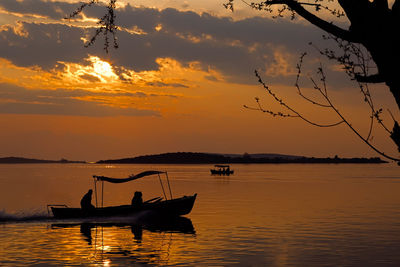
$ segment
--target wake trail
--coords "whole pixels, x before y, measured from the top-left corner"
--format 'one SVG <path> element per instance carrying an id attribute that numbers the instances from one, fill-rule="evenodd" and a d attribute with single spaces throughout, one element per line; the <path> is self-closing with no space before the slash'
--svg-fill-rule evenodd
<path id="1" fill-rule="evenodd" d="M 12 213 L 8 213 L 3 210 L 0 210 L 0 224 L 10 223 L 23 222 L 45 222 L 54 220 L 53 218 L 49 216 L 46 212 L 39 211 L 33 212 L 26 212 Z"/>
<path id="2" fill-rule="evenodd" d="M 55 223 L 59 222 L 74 223 L 95 222 L 104 223 L 110 222 L 129 223 L 144 223 L 158 219 L 156 213 L 149 211 L 143 211 L 135 214 L 131 216 L 119 217 L 91 218 L 92 217 L 84 218 L 60 219 L 55 218 L 44 211 L 24 212 L 24 211 L 16 213 L 9 213 L 3 210 L 0 210 L 0 224 L 26 223 Z"/>

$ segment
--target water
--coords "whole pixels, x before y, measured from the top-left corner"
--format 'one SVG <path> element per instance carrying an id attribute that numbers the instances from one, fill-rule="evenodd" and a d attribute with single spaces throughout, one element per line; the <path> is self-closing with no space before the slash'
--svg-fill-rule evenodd
<path id="1" fill-rule="evenodd" d="M 305 164 L 259 165 L 232 165 L 236 175 L 228 177 L 210 176 L 208 165 L 97 165 L 27 164 L 23 165 L 0 165 L 0 266 L 23 266 L 27 265 L 54 266 L 123 266 L 127 265 L 174 266 L 400 266 L 400 167 L 393 165 L 309 165 Z M 47 218 L 46 204 L 65 204 L 78 207 L 80 199 L 89 188 L 93 188 L 92 174 L 120 177 L 150 169 L 168 170 L 174 196 L 190 195 L 198 192 L 198 197 L 191 213 L 177 223 L 161 226 L 153 222 L 147 225 L 137 224 L 147 214 L 140 214 L 130 222 L 107 222 L 55 221 Z M 135 190 L 143 191 L 144 200 L 162 195 L 158 179 L 149 177 L 123 185 L 104 185 L 104 205 L 128 204 Z"/>

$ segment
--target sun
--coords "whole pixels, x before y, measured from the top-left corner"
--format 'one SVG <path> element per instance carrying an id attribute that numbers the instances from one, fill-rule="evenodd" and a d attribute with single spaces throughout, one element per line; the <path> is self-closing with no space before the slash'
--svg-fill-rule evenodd
<path id="1" fill-rule="evenodd" d="M 104 61 L 99 60 L 93 63 L 93 69 L 95 73 L 102 76 L 111 77 L 115 75 L 113 71 L 112 67 L 109 63 Z"/>
<path id="2" fill-rule="evenodd" d="M 116 76 L 110 63 L 104 61 L 97 57 L 91 57 L 90 60 L 93 64 L 93 71 L 97 74 L 101 76 L 109 77 L 110 78 Z"/>
<path id="3" fill-rule="evenodd" d="M 113 80 L 118 80 L 118 76 L 115 73 L 111 64 L 107 62 L 102 60 L 98 57 L 94 56 L 90 56 L 88 60 L 93 63 L 92 64 L 93 70 L 93 74 L 98 77 L 103 81 L 105 81 L 109 82 Z"/>

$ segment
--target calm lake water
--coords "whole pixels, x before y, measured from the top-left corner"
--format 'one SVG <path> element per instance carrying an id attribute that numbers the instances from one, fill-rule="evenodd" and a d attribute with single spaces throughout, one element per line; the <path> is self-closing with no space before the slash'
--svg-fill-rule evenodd
<path id="1" fill-rule="evenodd" d="M 0 266 L 22 266 L 29 265 L 52 266 L 122 266 L 126 265 L 179 266 L 400 266 L 400 167 L 393 165 L 324 165 L 291 164 L 273 165 L 232 165 L 235 175 L 228 177 L 211 176 L 209 172 L 210 165 L 143 165 L 24 164 L 20 165 L 0 165 Z M 199 193 L 195 205 L 191 213 L 177 222 L 161 226 L 156 223 L 145 225 L 136 224 L 147 214 L 140 214 L 130 222 L 119 223 L 111 222 L 55 221 L 47 218 L 46 204 L 65 204 L 78 207 L 81 198 L 93 184 L 92 174 L 122 178 L 149 169 L 168 171 L 174 197 Z M 141 190 L 144 200 L 163 195 L 157 177 L 149 177 L 126 184 L 104 185 L 104 205 L 129 204 L 134 191 Z"/>

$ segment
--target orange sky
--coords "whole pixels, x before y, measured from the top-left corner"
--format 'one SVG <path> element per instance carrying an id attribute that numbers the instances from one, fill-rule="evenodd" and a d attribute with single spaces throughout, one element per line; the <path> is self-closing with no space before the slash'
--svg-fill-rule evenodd
<path id="1" fill-rule="evenodd" d="M 298 110 L 317 122 L 337 122 L 331 112 L 323 111 L 299 98 L 293 85 L 296 73 L 295 65 L 300 54 L 307 46 L 308 39 L 319 38 L 321 33 L 311 26 L 256 17 L 249 11 L 246 18 L 237 16 L 235 20 L 220 16 L 219 8 L 212 14 L 189 12 L 191 1 L 188 6 L 172 9 L 137 8 L 126 6 L 116 15 L 120 20 L 119 49 L 104 53 L 101 38 L 92 47 L 84 48 L 83 44 L 90 36 L 93 18 L 102 12 L 96 8 L 74 21 L 66 21 L 61 18 L 76 5 L 67 3 L 38 1 L 32 8 L 27 1 L 18 2 L 6 0 L 0 4 L 0 98 L 0 122 L 2 126 L 0 133 L 0 156 L 20 156 L 53 159 L 65 158 L 90 161 L 111 158 L 117 158 L 156 153 L 183 151 L 233 153 L 276 153 L 315 156 L 377 156 L 344 126 L 325 129 L 313 127 L 295 118 L 273 118 L 259 112 L 244 109 L 243 105 L 255 105 L 254 97 L 260 97 L 264 106 L 275 111 L 285 111 L 265 93 L 252 74 L 255 68 L 259 69 L 272 89 Z M 351 84 L 338 68 L 325 62 L 331 94 L 338 106 L 365 135 L 368 130 L 368 111 L 355 84 Z M 395 105 L 386 87 L 381 86 L 372 91 L 378 106 L 387 107 L 397 116 Z M 396 155 L 393 144 L 383 131 L 378 128 L 374 133 L 374 143 L 387 152 Z M 307 59 L 310 74 L 320 59 L 312 53 Z M 314 94 L 306 82 L 304 86 L 306 94 Z M 392 123 L 388 114 L 383 115 L 390 128 Z M 206 2 L 206 7 L 212 10 L 213 4 Z"/>

